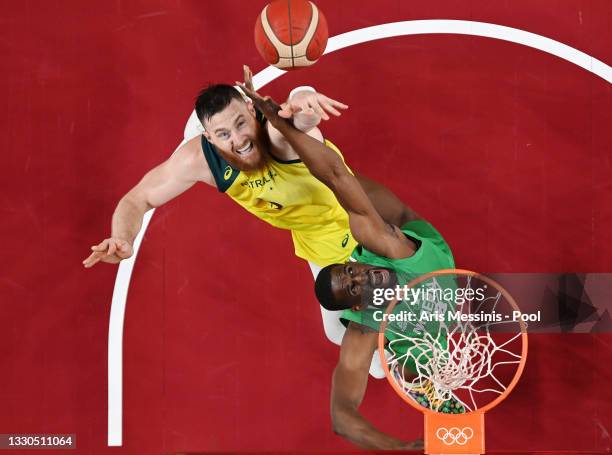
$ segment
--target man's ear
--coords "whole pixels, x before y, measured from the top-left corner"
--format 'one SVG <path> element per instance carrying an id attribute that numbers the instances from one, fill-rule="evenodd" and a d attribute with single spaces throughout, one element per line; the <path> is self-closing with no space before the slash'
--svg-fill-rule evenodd
<path id="1" fill-rule="evenodd" d="M 246 103 L 248 111 L 254 116 L 256 115 L 256 111 L 254 107 L 253 102 L 249 99 Z"/>
<path id="2" fill-rule="evenodd" d="M 202 134 L 210 143 L 212 137 L 211 135 L 206 128 L 205 124 L 205 120 L 199 118 L 200 124 L 202 127 Z"/>

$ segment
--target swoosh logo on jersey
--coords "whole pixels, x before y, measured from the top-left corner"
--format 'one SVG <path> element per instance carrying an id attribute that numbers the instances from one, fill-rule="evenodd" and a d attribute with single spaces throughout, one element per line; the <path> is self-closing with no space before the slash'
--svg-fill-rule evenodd
<path id="1" fill-rule="evenodd" d="M 224 180 L 228 180 L 231 177 L 232 173 L 232 168 L 229 166 L 227 166 L 224 172 Z"/>
<path id="2" fill-rule="evenodd" d="M 346 234 L 342 241 L 342 244 L 341 242 L 343 249 L 348 244 L 349 238 L 349 234 Z"/>

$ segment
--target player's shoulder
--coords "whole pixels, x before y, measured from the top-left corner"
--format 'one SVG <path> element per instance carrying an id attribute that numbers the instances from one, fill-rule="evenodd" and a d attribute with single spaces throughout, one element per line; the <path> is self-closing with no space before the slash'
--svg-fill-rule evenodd
<path id="1" fill-rule="evenodd" d="M 197 136 L 180 145 L 173 154 L 172 158 L 177 168 L 181 170 L 182 172 L 193 173 L 196 180 L 213 185 L 214 187 L 214 180 L 208 164 L 203 154 L 202 147 L 202 136 Z"/>
<path id="2" fill-rule="evenodd" d="M 197 152 L 202 153 L 202 141 L 203 137 L 202 135 L 198 135 L 184 142 L 184 143 L 178 148 L 183 150 L 188 151 L 191 153 Z"/>
<path id="3" fill-rule="evenodd" d="M 198 156 L 202 154 L 200 142 L 198 136 L 181 144 L 174 152 L 171 159 L 175 162 L 175 164 L 181 167 L 184 166 L 189 166 L 193 164 L 197 161 Z"/>
<path id="4" fill-rule="evenodd" d="M 270 122 L 266 122 L 265 126 L 272 146 L 272 154 L 277 159 L 285 162 L 290 161 L 299 160 L 299 156 L 278 130 L 272 126 Z M 322 132 L 318 127 L 313 127 L 305 133 L 321 142 L 324 142 L 324 138 Z"/>

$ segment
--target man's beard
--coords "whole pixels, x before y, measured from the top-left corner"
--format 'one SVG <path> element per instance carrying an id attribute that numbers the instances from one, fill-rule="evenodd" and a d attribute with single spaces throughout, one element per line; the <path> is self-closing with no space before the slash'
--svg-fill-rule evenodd
<path id="1" fill-rule="evenodd" d="M 220 151 L 221 154 L 226 161 L 234 168 L 244 172 L 248 172 L 258 170 L 264 168 L 268 160 L 268 154 L 264 151 L 262 151 L 260 146 L 253 143 L 254 150 L 249 154 L 248 159 L 242 159 L 233 153 L 231 153 Z"/>
<path id="2" fill-rule="evenodd" d="M 245 158 L 241 158 L 238 154 L 232 152 L 228 152 L 218 149 L 219 152 L 222 156 L 232 167 L 241 171 L 248 172 L 263 169 L 268 161 L 269 157 L 270 141 L 267 132 L 263 127 L 259 126 L 257 133 L 257 137 L 251 141 L 253 149 Z"/>

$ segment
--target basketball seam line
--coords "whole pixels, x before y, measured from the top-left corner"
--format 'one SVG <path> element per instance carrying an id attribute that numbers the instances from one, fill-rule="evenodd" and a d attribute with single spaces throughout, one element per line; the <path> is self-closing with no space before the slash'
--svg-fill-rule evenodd
<path id="1" fill-rule="evenodd" d="M 288 9 L 289 29 L 290 50 L 291 54 L 291 67 L 295 67 L 293 48 L 294 43 L 293 42 L 292 31 L 291 10 L 291 0 L 287 0 L 288 2 Z"/>

